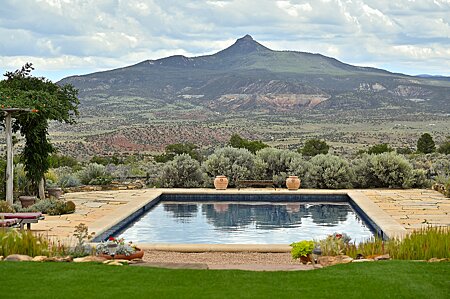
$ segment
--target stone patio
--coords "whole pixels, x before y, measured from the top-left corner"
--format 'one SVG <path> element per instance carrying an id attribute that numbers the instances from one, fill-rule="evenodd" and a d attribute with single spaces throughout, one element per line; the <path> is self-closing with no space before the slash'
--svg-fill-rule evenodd
<path id="1" fill-rule="evenodd" d="M 32 226 L 32 230 L 41 232 L 53 239 L 71 243 L 75 241 L 73 234 L 76 225 L 83 223 L 89 227 L 89 232 L 99 233 L 104 231 L 164 192 L 213 193 L 218 191 L 211 189 L 142 189 L 140 190 L 98 191 L 89 192 L 69 193 L 64 195 L 66 200 L 72 200 L 76 205 L 76 212 L 72 214 L 59 216 L 50 216 L 46 215 L 46 219 Z M 352 193 L 362 193 L 391 217 L 408 231 L 431 225 L 436 226 L 450 226 L 450 201 L 437 191 L 421 189 L 395 190 L 390 189 L 374 189 L 370 190 L 351 190 Z M 280 189 L 254 189 L 232 190 L 228 191 L 234 193 L 259 192 L 282 193 L 287 191 Z M 300 189 L 297 193 L 332 193 L 338 191 Z"/>

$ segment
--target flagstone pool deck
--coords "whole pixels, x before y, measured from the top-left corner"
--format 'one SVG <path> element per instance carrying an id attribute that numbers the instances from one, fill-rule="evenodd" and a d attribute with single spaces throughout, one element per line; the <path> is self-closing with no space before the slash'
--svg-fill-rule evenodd
<path id="1" fill-rule="evenodd" d="M 55 216 L 46 215 L 45 219 L 36 224 L 32 225 L 32 230 L 41 232 L 54 240 L 74 243 L 75 239 L 73 235 L 75 228 L 78 224 L 83 223 L 88 226 L 89 232 L 98 234 L 106 230 L 163 193 L 172 193 L 243 194 L 247 193 L 292 194 L 339 194 L 348 193 L 359 206 L 368 213 L 372 220 L 376 221 L 389 236 L 400 236 L 409 231 L 429 226 L 450 226 L 450 199 L 446 198 L 437 191 L 425 189 L 410 189 L 406 190 L 386 189 L 317 190 L 303 189 L 296 191 L 288 191 L 284 189 L 268 189 L 248 188 L 244 189 L 230 189 L 223 191 L 217 191 L 213 189 L 150 189 L 67 193 L 64 196 L 66 200 L 72 200 L 76 205 L 76 210 L 74 214 Z M 235 250 L 248 251 L 283 252 L 291 248 L 286 244 L 265 246 L 257 245 L 226 245 L 202 246 L 203 250 L 212 251 L 230 251 Z M 165 250 L 191 251 L 196 249 L 196 245 L 175 245 L 158 245 L 148 245 L 150 249 Z"/>

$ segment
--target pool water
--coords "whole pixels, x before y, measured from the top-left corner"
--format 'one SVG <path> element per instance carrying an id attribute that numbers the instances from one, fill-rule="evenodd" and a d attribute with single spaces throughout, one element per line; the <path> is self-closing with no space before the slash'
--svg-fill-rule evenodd
<path id="1" fill-rule="evenodd" d="M 175 243 L 198 244 L 287 244 L 301 240 L 321 239 L 335 232 L 345 233 L 351 237 L 353 241 L 359 242 L 373 237 L 372 232 L 352 208 L 349 203 L 321 202 L 316 203 L 280 202 L 273 203 L 261 202 L 168 202 L 162 201 L 147 213 L 143 215 L 132 224 L 118 236 L 137 243 Z"/>

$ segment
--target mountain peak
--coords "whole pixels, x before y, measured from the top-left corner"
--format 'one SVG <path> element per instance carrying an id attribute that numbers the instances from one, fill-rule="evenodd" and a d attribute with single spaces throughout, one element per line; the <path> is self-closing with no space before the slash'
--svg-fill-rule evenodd
<path id="1" fill-rule="evenodd" d="M 222 55 L 226 55 L 247 54 L 253 52 L 258 52 L 273 51 L 268 48 L 262 45 L 253 39 L 253 37 L 248 34 L 247 34 L 241 38 L 237 39 L 235 43 L 229 47 L 217 53 L 218 54 Z"/>

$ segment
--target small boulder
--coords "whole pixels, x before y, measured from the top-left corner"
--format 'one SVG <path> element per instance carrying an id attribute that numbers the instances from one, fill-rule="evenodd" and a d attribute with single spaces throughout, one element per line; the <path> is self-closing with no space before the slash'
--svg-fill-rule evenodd
<path id="1" fill-rule="evenodd" d="M 13 254 L 8 256 L 3 260 L 8 261 L 32 261 L 33 258 L 27 255 L 15 254 Z"/>
<path id="2" fill-rule="evenodd" d="M 432 258 L 427 261 L 429 262 L 442 262 L 449 261 L 450 259 L 448 258 Z"/>
<path id="3" fill-rule="evenodd" d="M 345 255 L 340 255 L 336 256 L 319 256 L 318 259 L 319 264 L 320 264 L 325 267 L 328 266 L 330 266 L 338 264 L 344 264 L 352 262 L 354 260 L 350 257 Z"/>
<path id="4" fill-rule="evenodd" d="M 79 263 L 80 262 L 91 262 L 102 263 L 107 260 L 105 257 L 97 256 L 86 256 L 84 257 L 76 258 L 72 261 Z"/>
<path id="5" fill-rule="evenodd" d="M 374 259 L 375 261 L 384 260 L 390 260 L 390 258 L 389 254 L 385 254 L 383 255 L 375 256 Z"/>
<path id="6" fill-rule="evenodd" d="M 1 261 L 5 258 L 3 256 L 0 256 L 0 261 Z"/>
<path id="7" fill-rule="evenodd" d="M 62 257 L 54 256 L 56 257 L 50 257 L 46 259 L 46 261 L 51 262 L 72 262 L 73 260 L 74 259 L 70 256 Z"/>
<path id="8" fill-rule="evenodd" d="M 37 256 L 33 257 L 32 261 L 37 262 L 43 262 L 47 260 L 49 258 L 46 256 Z"/>
<path id="9" fill-rule="evenodd" d="M 123 266 L 123 264 L 115 261 L 111 262 L 106 264 L 108 265 L 119 266 Z"/>
<path id="10" fill-rule="evenodd" d="M 372 262 L 375 260 L 371 259 L 356 259 L 351 262 Z"/>

